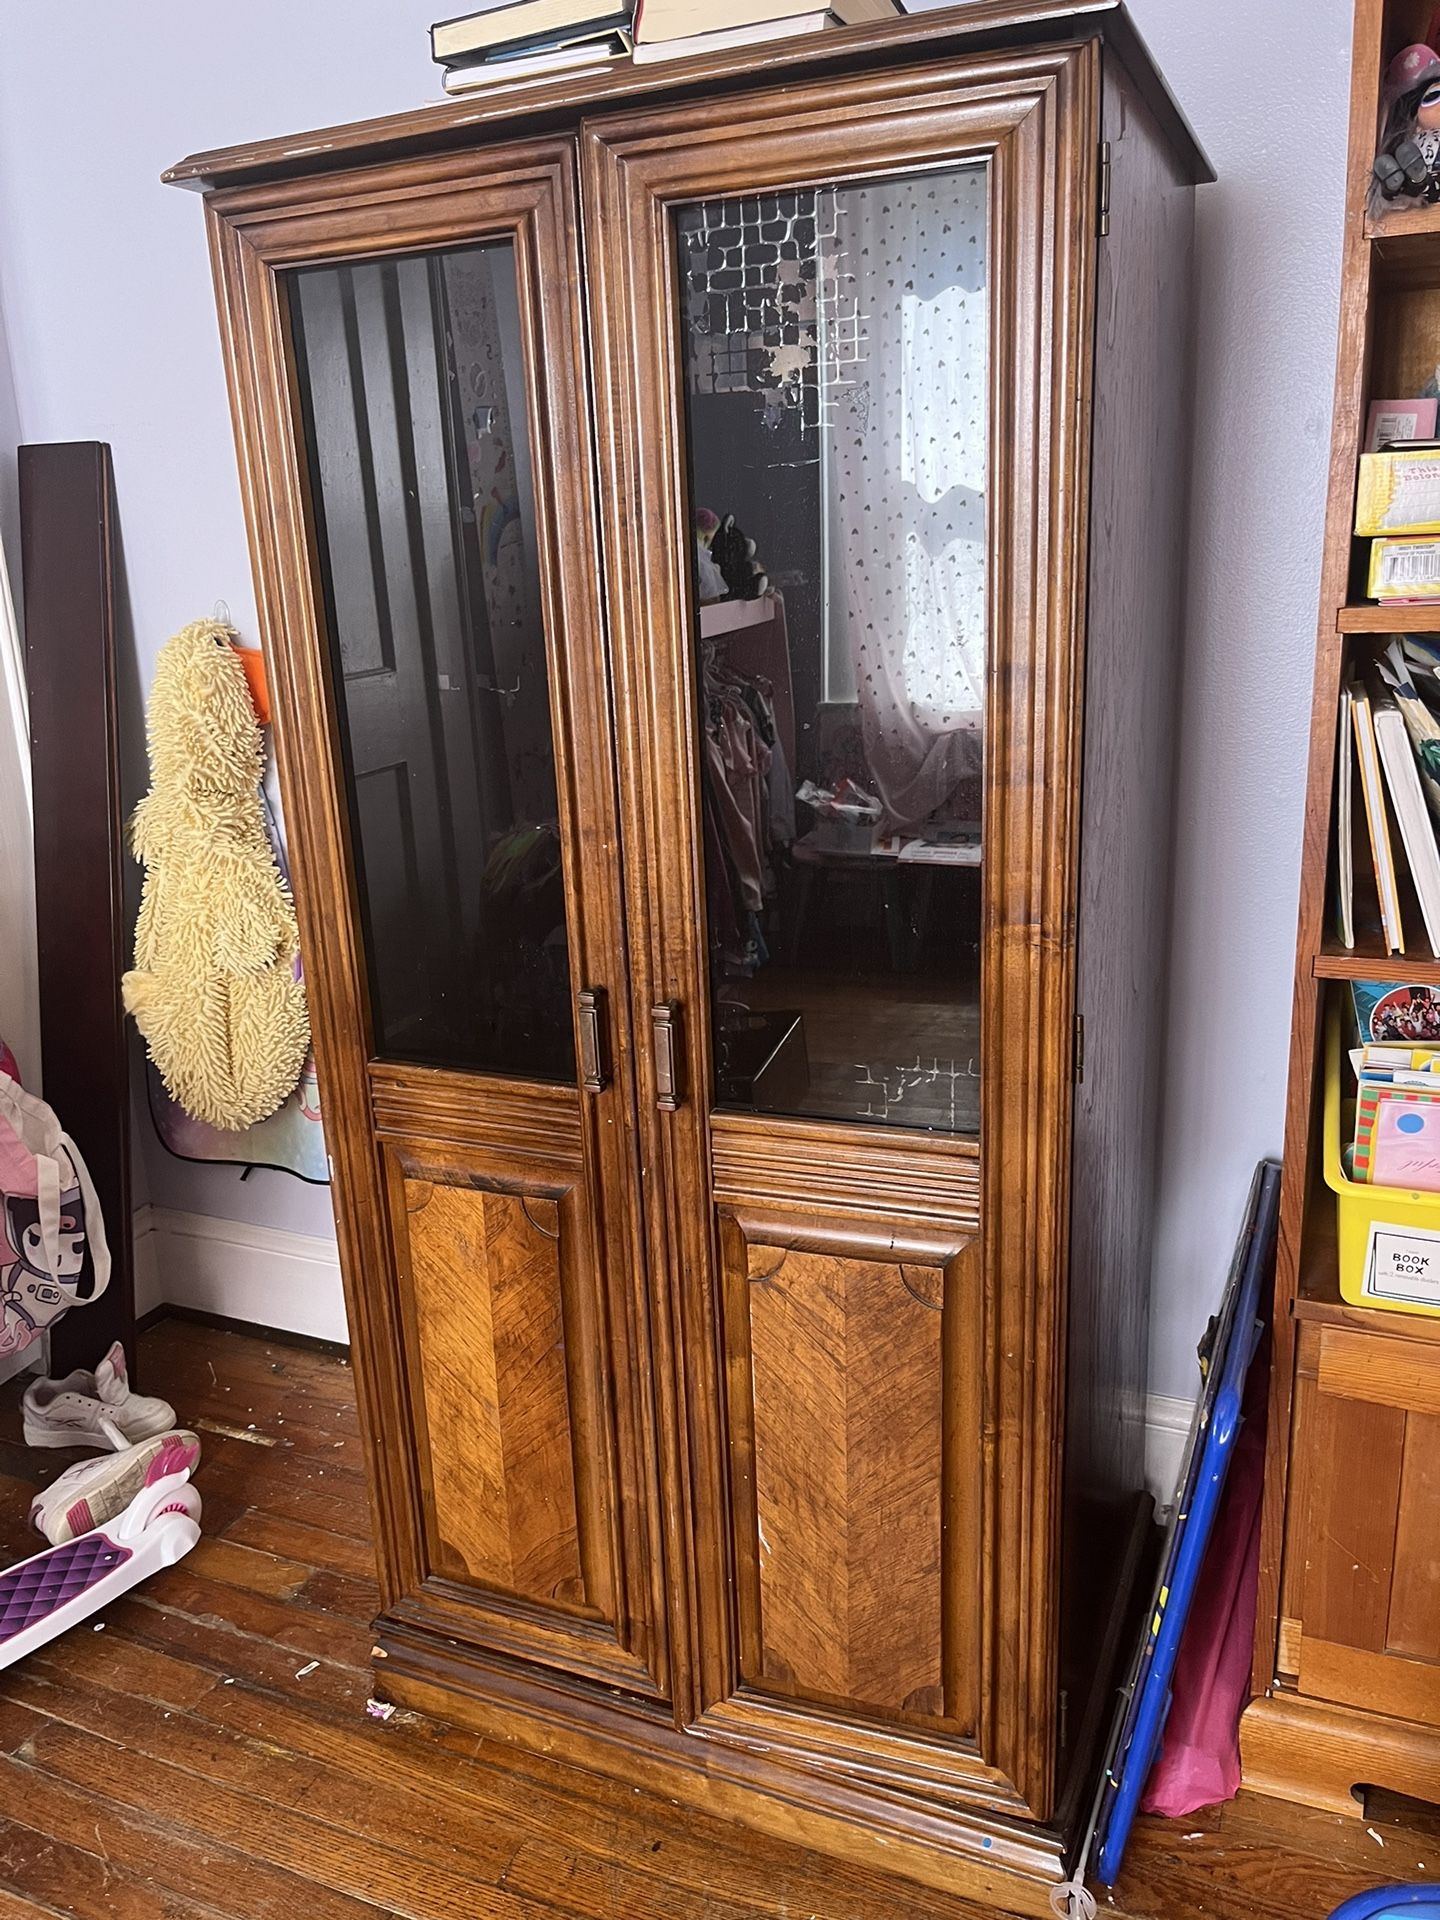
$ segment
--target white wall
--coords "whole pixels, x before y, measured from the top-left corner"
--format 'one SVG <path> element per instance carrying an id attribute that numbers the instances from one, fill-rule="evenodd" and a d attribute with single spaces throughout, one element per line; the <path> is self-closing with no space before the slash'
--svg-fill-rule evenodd
<path id="1" fill-rule="evenodd" d="M 1135 12 L 1221 176 L 1200 198 L 1199 382 L 1176 883 L 1175 959 L 1152 1384 L 1162 1395 L 1190 1394 L 1193 1347 L 1219 1289 L 1253 1160 L 1280 1147 L 1304 763 L 1336 317 L 1350 10 L 1346 0 L 1135 0 Z M 76 0 L 68 14 L 84 57 L 57 64 L 49 9 L 11 5 L 0 11 L 0 309 L 8 320 L 17 431 L 26 439 L 101 438 L 111 442 L 141 678 L 167 635 L 223 597 L 243 631 L 254 633 L 253 603 L 199 204 L 194 196 L 158 185 L 161 167 L 190 150 L 410 107 L 436 93 L 424 29 L 441 8 L 390 0 L 256 0 L 226 12 L 152 0 L 142 7 Z M 158 1207 L 306 1234 L 329 1233 L 327 1198 L 285 1176 L 193 1168 L 171 1161 L 149 1141 L 150 1195 Z M 1285 98 L 1300 48 L 1302 101 Z M 0 514 L 11 448 L 0 443 Z"/>
<path id="2" fill-rule="evenodd" d="M 1281 1150 L 1299 865 L 1337 324 L 1352 8 L 1348 0 L 1133 0 L 1136 17 L 1207 150 L 1219 178 L 1198 197 L 1198 346 L 1186 644 L 1175 856 L 1170 1023 L 1151 1361 L 1152 1390 L 1181 1396 L 1195 1383 L 1194 1349 L 1222 1284 L 1256 1158 Z M 1287 108 L 1276 85 L 1303 47 L 1303 106 Z"/>

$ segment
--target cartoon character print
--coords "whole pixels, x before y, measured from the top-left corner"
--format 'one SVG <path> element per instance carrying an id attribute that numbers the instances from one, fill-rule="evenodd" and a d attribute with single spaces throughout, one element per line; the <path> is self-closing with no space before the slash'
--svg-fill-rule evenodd
<path id="1" fill-rule="evenodd" d="M 78 1186 L 60 1195 L 59 1247 L 58 1273 L 47 1270 L 38 1200 L 33 1196 L 5 1195 L 4 1221 L 13 1261 L 0 1276 L 0 1353 L 12 1353 L 24 1347 L 72 1305 L 88 1301 L 95 1292 L 95 1275 L 85 1230 L 84 1203 Z"/>

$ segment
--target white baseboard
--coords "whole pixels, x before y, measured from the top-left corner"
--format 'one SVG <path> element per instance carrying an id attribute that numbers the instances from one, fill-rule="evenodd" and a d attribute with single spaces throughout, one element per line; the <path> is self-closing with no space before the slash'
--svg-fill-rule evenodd
<path id="1" fill-rule="evenodd" d="M 1173 1503 L 1194 1411 L 1194 1402 L 1186 1399 L 1151 1394 L 1146 1402 L 1145 1456 L 1147 1485 L 1158 1506 L 1164 1507 Z"/>
<path id="2" fill-rule="evenodd" d="M 135 1276 L 137 1313 L 142 1315 L 160 1304 L 172 1304 L 280 1330 L 338 1342 L 349 1340 L 337 1252 L 334 1241 L 170 1209 L 145 1207 L 135 1215 Z"/>

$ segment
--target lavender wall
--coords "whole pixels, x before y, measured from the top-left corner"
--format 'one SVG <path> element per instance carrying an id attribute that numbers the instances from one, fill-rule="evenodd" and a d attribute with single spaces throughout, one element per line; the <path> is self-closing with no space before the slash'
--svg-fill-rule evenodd
<path id="1" fill-rule="evenodd" d="M 1337 303 L 1350 9 L 1344 0 L 1134 0 L 1134 12 L 1221 175 L 1200 197 L 1199 370 L 1175 885 L 1174 967 L 1151 1386 L 1161 1395 L 1190 1395 L 1193 1347 L 1218 1292 L 1253 1160 L 1280 1147 L 1307 723 Z M 159 186 L 160 169 L 186 151 L 410 107 L 436 95 L 424 32 L 434 11 L 389 0 L 258 0 L 225 14 L 154 0 L 141 9 L 77 0 L 79 58 L 57 65 L 47 10 L 14 6 L 0 12 L 0 293 L 15 400 L 0 363 L 0 526 L 7 530 L 14 439 L 106 438 L 113 446 L 140 682 L 166 636 L 223 597 L 243 631 L 254 634 L 253 600 L 199 205 L 194 196 Z M 151 1197 L 167 1206 L 324 1237 L 332 1231 L 327 1197 L 283 1176 L 182 1166 L 148 1143 Z"/>

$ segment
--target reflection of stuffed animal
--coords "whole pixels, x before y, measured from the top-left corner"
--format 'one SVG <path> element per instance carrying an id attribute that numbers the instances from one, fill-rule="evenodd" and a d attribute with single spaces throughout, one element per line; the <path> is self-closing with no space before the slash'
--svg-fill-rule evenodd
<path id="1" fill-rule="evenodd" d="M 769 589 L 768 576 L 756 558 L 756 543 L 738 528 L 733 514 L 725 514 L 710 542 L 711 555 L 723 576 L 731 596 L 741 599 L 757 599 Z"/>
<path id="2" fill-rule="evenodd" d="M 221 1129 L 239 1130 L 273 1113 L 297 1083 L 309 1047 L 309 1029 L 303 988 L 296 976 L 298 935 L 292 902 L 266 834 L 260 796 L 264 759 L 260 729 L 228 627 L 204 620 L 182 630 L 161 649 L 146 718 L 152 783 L 132 822 L 132 846 L 147 868 L 135 939 L 135 969 L 123 979 L 124 996 L 171 1096 L 193 1116 Z"/>
<path id="3" fill-rule="evenodd" d="M 718 517 L 711 509 L 701 507 L 695 511 L 694 526 L 696 542 L 696 578 L 699 600 L 703 603 L 723 599 L 728 591 L 727 583 L 711 552 L 711 544 L 720 524 Z"/>

